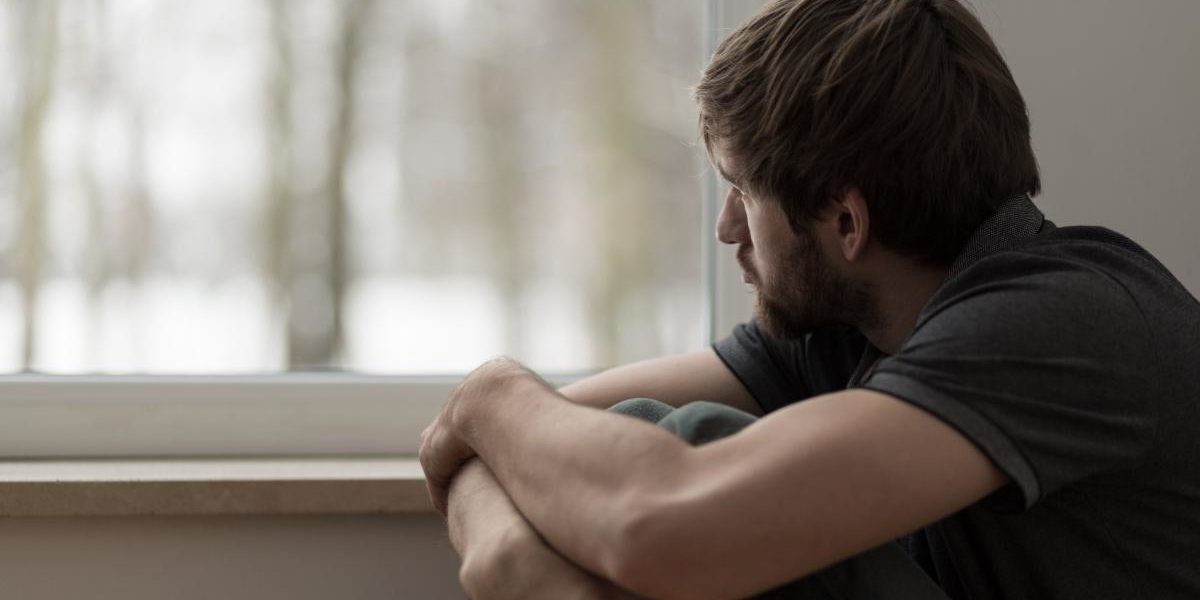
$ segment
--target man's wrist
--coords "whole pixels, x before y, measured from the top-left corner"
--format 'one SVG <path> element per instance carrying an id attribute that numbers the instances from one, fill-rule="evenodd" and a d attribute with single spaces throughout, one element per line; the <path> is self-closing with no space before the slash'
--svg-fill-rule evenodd
<path id="1" fill-rule="evenodd" d="M 487 542 L 512 525 L 503 508 L 504 499 L 497 483 L 484 463 L 477 458 L 469 460 L 451 481 L 448 491 L 448 516 L 452 543 L 464 559 L 471 549 Z"/>
<path id="2" fill-rule="evenodd" d="M 458 471 L 450 481 L 447 487 L 448 502 L 452 507 L 470 507 L 472 497 L 483 491 L 490 482 L 485 476 L 488 472 L 487 467 L 477 457 L 467 461 Z"/>

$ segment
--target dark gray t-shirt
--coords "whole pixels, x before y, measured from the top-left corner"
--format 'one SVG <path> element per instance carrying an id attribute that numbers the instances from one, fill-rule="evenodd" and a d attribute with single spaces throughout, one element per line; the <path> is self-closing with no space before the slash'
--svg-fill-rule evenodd
<path id="1" fill-rule="evenodd" d="M 798 340 L 773 340 L 752 321 L 713 347 L 767 412 L 809 397 L 854 386 L 881 391 L 924 409 L 959 430 L 1011 478 L 1012 484 L 986 499 L 900 540 L 916 561 L 955 599 L 1200 598 L 1200 304 L 1156 259 L 1131 240 L 1101 227 L 1055 227 L 1025 195 L 1009 200 L 975 232 L 920 315 L 911 335 L 894 355 L 883 355 L 853 328 L 833 326 L 817 329 Z"/>

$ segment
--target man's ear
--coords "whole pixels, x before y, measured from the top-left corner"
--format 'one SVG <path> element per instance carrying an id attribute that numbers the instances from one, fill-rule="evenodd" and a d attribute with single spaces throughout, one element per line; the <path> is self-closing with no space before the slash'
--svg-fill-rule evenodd
<path id="1" fill-rule="evenodd" d="M 860 259 L 867 249 L 870 237 L 870 214 L 864 197 L 858 187 L 850 186 L 843 191 L 842 195 L 834 200 L 832 207 L 836 221 L 838 248 L 846 261 L 851 262 Z"/>

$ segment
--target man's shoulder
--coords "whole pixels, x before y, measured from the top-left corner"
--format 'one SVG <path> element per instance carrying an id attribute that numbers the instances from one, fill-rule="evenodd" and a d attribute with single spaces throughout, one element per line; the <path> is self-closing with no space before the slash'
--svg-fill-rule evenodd
<path id="1" fill-rule="evenodd" d="M 1101 226 L 1053 227 L 1048 231 L 982 257 L 947 279 L 934 299 L 961 299 L 981 293 L 1018 289 L 1035 298 L 1039 296 L 1071 297 L 1085 305 L 1093 301 L 1117 298 L 1132 299 L 1135 290 L 1151 287 L 1182 289 L 1182 284 L 1146 249 L 1125 235 Z"/>
<path id="2" fill-rule="evenodd" d="M 1163 316 L 1177 320 L 1185 315 L 1200 319 L 1200 303 L 1170 271 L 1145 248 L 1125 235 L 1102 226 L 1058 227 L 983 257 L 949 278 L 933 299 L 942 304 L 984 295 L 1008 302 L 1016 300 L 1033 304 L 1075 306 L 1082 314 L 1119 316 L 1137 313 L 1152 319 Z"/>
<path id="3" fill-rule="evenodd" d="M 1083 350 L 1082 346 L 1098 343 L 1118 343 L 1131 350 L 1151 352 L 1153 336 L 1146 315 L 1146 307 L 1180 304 L 1167 289 L 1178 283 L 1151 256 L 1127 238 L 1103 228 L 1080 228 L 1070 227 L 1018 243 L 981 257 L 947 278 L 922 310 L 910 341 L 919 345 L 934 339 L 955 338 L 959 346 L 1002 348 L 1019 354 L 1044 352 L 1054 349 L 1065 354 Z"/>
<path id="4" fill-rule="evenodd" d="M 1077 225 L 1058 227 L 1051 224 L 1047 230 L 978 260 L 968 269 L 995 269 L 1010 265 L 1043 264 L 1067 271 L 1085 271 L 1120 279 L 1133 275 L 1165 280 L 1176 280 L 1169 270 L 1147 249 L 1126 235 L 1103 226 Z"/>

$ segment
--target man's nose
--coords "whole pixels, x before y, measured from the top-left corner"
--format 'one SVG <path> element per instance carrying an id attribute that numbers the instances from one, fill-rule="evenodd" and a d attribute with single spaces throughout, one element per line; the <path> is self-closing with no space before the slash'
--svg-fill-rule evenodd
<path id="1" fill-rule="evenodd" d="M 725 196 L 724 202 L 716 224 L 716 236 L 719 241 L 726 244 L 750 244 L 749 228 L 747 223 L 744 204 L 736 188 L 730 187 Z"/>

